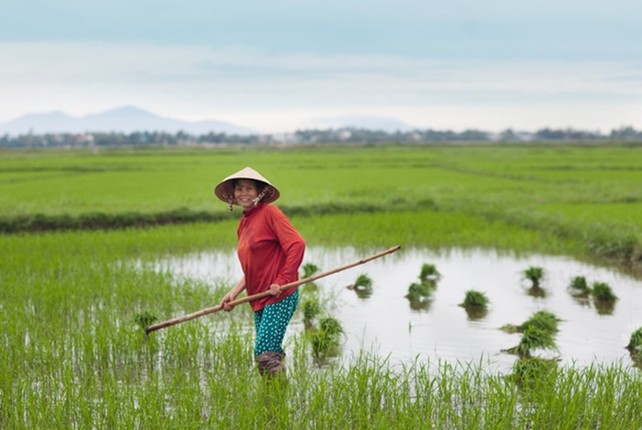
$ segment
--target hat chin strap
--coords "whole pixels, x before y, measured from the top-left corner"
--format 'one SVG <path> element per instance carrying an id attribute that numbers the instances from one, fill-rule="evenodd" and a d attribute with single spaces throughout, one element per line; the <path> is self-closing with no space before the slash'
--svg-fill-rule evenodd
<path id="1" fill-rule="evenodd" d="M 273 190 L 268 186 L 267 186 L 263 188 L 263 189 L 258 195 L 257 197 L 252 200 L 253 205 L 256 207 L 258 204 L 263 198 L 267 193 L 269 190 L 272 194 L 273 192 Z"/>

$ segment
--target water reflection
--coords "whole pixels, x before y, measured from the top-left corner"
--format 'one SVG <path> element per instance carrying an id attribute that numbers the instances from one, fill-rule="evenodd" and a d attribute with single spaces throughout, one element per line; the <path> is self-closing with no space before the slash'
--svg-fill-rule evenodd
<path id="1" fill-rule="evenodd" d="M 351 285 L 350 285 L 346 287 L 346 288 L 355 292 L 356 296 L 361 299 L 366 299 L 370 297 L 371 297 L 373 291 L 372 288 L 355 287 Z"/>
<path id="2" fill-rule="evenodd" d="M 394 254 L 316 281 L 318 294 L 331 298 L 329 313 L 340 321 L 345 331 L 342 345 L 343 359 L 349 359 L 363 349 L 388 357 L 392 363 L 413 362 L 416 358 L 457 362 L 480 362 L 481 356 L 487 368 L 509 372 L 516 357 L 500 352 L 519 343 L 519 334 L 504 332 L 498 328 L 507 324 L 526 320 L 536 311 L 547 310 L 561 318 L 560 331 L 556 337 L 557 351 L 540 354 L 545 358 L 559 357 L 562 363 L 584 365 L 593 363 L 632 362 L 625 347 L 631 333 L 642 325 L 642 283 L 617 271 L 594 266 L 565 257 L 503 254 L 491 251 L 454 249 L 440 252 L 426 249 L 402 249 Z M 241 275 L 234 252 L 213 251 L 156 262 L 159 270 L 170 270 L 175 274 L 203 280 L 214 285 L 223 282 L 233 283 Z M 568 290 L 569 281 L 577 276 L 609 283 L 620 300 L 617 306 L 606 306 L 593 300 L 575 296 Z M 358 260 L 370 253 L 348 248 L 331 249 L 315 247 L 307 249 L 304 263 L 314 264 L 324 271 Z M 440 281 L 428 299 L 412 301 L 406 297 L 410 285 L 417 282 L 417 274 L 425 263 L 433 264 L 440 272 Z M 486 292 L 492 305 L 484 314 L 462 312 L 459 305 L 472 286 Z M 546 269 L 546 282 L 540 287 L 545 294 L 532 295 L 524 291 L 523 270 L 531 265 Z M 374 281 L 367 297 L 346 289 L 363 272 Z M 303 329 L 303 322 L 294 322 L 288 337 Z M 310 293 L 303 287 L 302 298 Z"/>
<path id="3" fill-rule="evenodd" d="M 594 304 L 598 314 L 601 315 L 612 315 L 614 311 L 615 307 L 615 302 L 613 301 L 594 300 Z"/>
<path id="4" fill-rule="evenodd" d="M 535 298 L 545 298 L 546 296 L 546 291 L 542 288 L 539 286 L 533 286 L 528 289 L 528 295 Z"/>
<path id="5" fill-rule="evenodd" d="M 432 300 L 428 297 L 429 298 L 423 297 L 419 297 L 421 298 L 409 298 L 409 305 L 411 310 L 418 311 L 427 311 L 429 310 L 432 303 Z"/>
<path id="6" fill-rule="evenodd" d="M 485 308 L 473 307 L 464 307 L 465 311 L 469 320 L 473 321 L 480 320 L 486 317 L 489 311 Z"/>

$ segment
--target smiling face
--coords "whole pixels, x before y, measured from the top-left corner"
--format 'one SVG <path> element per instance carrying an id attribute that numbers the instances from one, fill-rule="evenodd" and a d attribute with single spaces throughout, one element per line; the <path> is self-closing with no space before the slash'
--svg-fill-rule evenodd
<path id="1" fill-rule="evenodd" d="M 252 208 L 254 205 L 253 201 L 258 195 L 259 191 L 257 183 L 255 181 L 251 180 L 240 179 L 240 180 L 235 181 L 234 188 L 234 196 L 235 202 L 245 210 Z"/>

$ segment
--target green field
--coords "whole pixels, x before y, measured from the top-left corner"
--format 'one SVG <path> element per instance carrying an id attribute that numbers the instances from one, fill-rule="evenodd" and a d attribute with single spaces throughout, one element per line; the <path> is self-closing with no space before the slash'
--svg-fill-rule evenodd
<path id="1" fill-rule="evenodd" d="M 642 146 L 588 145 L 513 146 L 467 146 L 268 148 L 115 151 L 98 153 L 54 151 L 1 153 L 0 164 L 0 297 L 0 428 L 427 428 L 642 428 L 641 372 L 619 367 L 516 369 L 512 376 L 484 374 L 474 363 L 457 368 L 437 363 L 421 363 L 392 369 L 383 358 L 366 355 L 348 366 L 318 368 L 311 360 L 305 336 L 295 338 L 288 361 L 288 386 L 258 381 L 251 358 L 251 336 L 248 331 L 249 310 L 245 307 L 154 333 L 147 340 L 136 319 L 147 312 L 161 319 L 213 305 L 230 285 L 207 285 L 151 270 L 144 264 L 160 257 L 213 249 L 234 249 L 237 211 L 228 215 L 224 204 L 215 199 L 211 190 L 220 179 L 249 164 L 278 186 L 283 196 L 278 202 L 311 245 L 334 247 L 350 245 L 368 251 L 396 245 L 436 248 L 471 247 L 567 255 L 639 274 L 642 263 Z M 121 228 L 133 219 L 147 228 Z"/>

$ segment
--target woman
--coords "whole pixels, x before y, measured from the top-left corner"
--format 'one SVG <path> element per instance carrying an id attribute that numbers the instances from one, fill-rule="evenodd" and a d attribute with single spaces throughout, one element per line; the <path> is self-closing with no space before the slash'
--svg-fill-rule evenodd
<path id="1" fill-rule="evenodd" d="M 279 292 L 279 286 L 298 280 L 298 270 L 303 258 L 305 247 L 305 242 L 286 217 L 277 207 L 270 204 L 279 198 L 280 194 L 277 188 L 255 170 L 247 167 L 222 180 L 215 188 L 215 195 L 228 204 L 230 212 L 235 204 L 244 210 L 237 229 L 238 239 L 238 255 L 244 276 L 223 298 L 220 303 L 224 310 L 229 311 L 234 307 L 228 303 L 235 299 L 244 290 L 250 295 L 270 290 L 271 295 L 249 302 L 253 310 L 256 335 L 254 352 L 259 371 L 263 375 L 275 375 L 284 372 L 283 359 L 285 355 L 282 346 L 284 335 L 298 302 L 298 291 L 295 287 Z"/>

